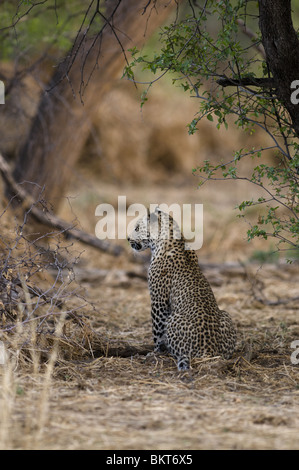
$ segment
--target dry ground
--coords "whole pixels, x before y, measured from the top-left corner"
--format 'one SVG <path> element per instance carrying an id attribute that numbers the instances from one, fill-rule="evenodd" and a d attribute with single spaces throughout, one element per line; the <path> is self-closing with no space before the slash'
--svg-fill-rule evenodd
<path id="1" fill-rule="evenodd" d="M 296 296 L 299 280 L 298 265 L 277 264 L 263 266 L 247 263 L 241 234 L 235 235 L 236 226 L 231 220 L 231 239 L 218 231 L 227 215 L 221 221 L 219 209 L 218 225 L 208 232 L 201 260 L 204 271 L 211 283 L 220 307 L 230 312 L 238 328 L 238 344 L 233 358 L 227 362 L 217 358 L 194 360 L 190 372 L 178 373 L 172 359 L 167 356 L 156 356 L 152 353 L 150 307 L 145 265 L 128 258 L 127 254 L 114 258 L 76 244 L 68 251 L 82 252 L 79 263 L 74 268 L 75 278 L 79 285 L 80 293 L 88 302 L 79 312 L 82 323 L 74 333 L 70 333 L 72 326 L 66 326 L 56 356 L 51 353 L 45 358 L 36 359 L 32 350 L 42 350 L 41 346 L 18 341 L 17 351 L 10 350 L 12 362 L 0 367 L 1 397 L 0 446 L 4 448 L 23 449 L 182 449 L 299 449 L 299 366 L 291 363 L 292 341 L 299 339 L 298 306 L 293 302 L 277 305 L 267 305 L 271 302 Z M 218 257 L 210 254 L 218 249 L 224 239 L 227 247 Z M 71 336 L 73 342 L 71 352 L 67 352 L 67 340 Z M 77 346 L 83 350 L 82 354 L 73 353 Z M 86 227 L 82 210 L 80 223 Z M 76 211 L 84 204 L 80 198 Z M 136 200 L 137 196 L 133 191 L 130 196 Z M 41 280 L 39 286 L 45 286 L 45 280 Z M 171 195 L 170 188 L 164 192 Z M 80 300 L 74 298 L 72 305 Z"/>
<path id="2" fill-rule="evenodd" d="M 298 408 L 299 388 L 298 366 L 291 364 L 291 342 L 299 337 L 295 305 L 272 307 L 253 301 L 250 282 L 240 272 L 232 277 L 230 268 L 221 274 L 217 271 L 213 286 L 221 307 L 230 311 L 238 328 L 239 335 L 236 353 L 229 362 L 217 358 L 194 361 L 192 371 L 179 374 L 171 357 L 135 355 L 131 357 L 110 357 L 110 349 L 123 341 L 133 345 L 149 344 L 151 340 L 147 284 L 140 279 L 131 281 L 112 279 L 88 284 L 89 295 L 96 301 L 99 314 L 92 319 L 93 328 L 106 340 L 106 356 L 76 360 L 59 359 L 48 382 L 43 367 L 35 374 L 29 365 L 15 370 L 3 390 L 10 395 L 2 398 L 7 407 L 2 423 L 7 426 L 2 432 L 2 445 L 9 448 L 86 449 L 285 449 L 298 448 L 299 412 Z M 292 269 L 268 267 L 263 273 L 266 295 L 275 288 L 291 294 L 299 280 Z M 215 269 L 206 272 L 213 279 Z M 4 366 L 0 372 L 5 375 Z"/>
<path id="3" fill-rule="evenodd" d="M 248 244 L 246 240 L 247 223 L 236 219 L 235 205 L 253 196 L 251 187 L 242 182 L 209 184 L 196 191 L 196 178 L 189 175 L 198 158 L 227 158 L 234 150 L 254 144 L 241 141 L 235 135 L 212 129 L 210 124 L 190 140 L 186 135 L 186 123 L 193 119 L 194 105 L 184 110 L 184 102 L 167 95 L 152 101 L 140 117 L 139 105 L 130 98 L 121 98 L 117 89 L 115 95 L 106 98 L 94 135 L 99 137 L 98 147 L 91 139 L 80 164 L 72 174 L 72 187 L 60 214 L 68 221 L 77 217 L 82 229 L 93 234 L 96 222 L 95 207 L 102 202 L 117 204 L 117 195 L 127 195 L 127 203 L 204 203 L 204 244 L 198 254 L 204 271 L 211 283 L 220 307 L 230 312 L 238 329 L 237 350 L 229 362 L 217 358 L 194 360 L 190 372 L 178 373 L 171 357 L 152 355 L 150 308 L 145 266 L 133 258 L 125 241 L 121 241 L 126 253 L 117 259 L 77 243 L 52 240 L 51 253 L 38 256 L 31 245 L 29 253 L 22 240 L 14 249 L 1 286 L 1 300 L 13 291 L 17 300 L 11 312 L 7 312 L 0 303 L 1 338 L 10 357 L 0 368 L 0 448 L 7 449 L 245 449 L 299 449 L 299 366 L 291 363 L 292 341 L 299 340 L 298 302 L 280 303 L 276 301 L 298 297 L 299 266 L 282 263 L 262 266 L 247 262 L 256 250 L 268 251 L 271 245 L 259 241 Z M 1 217 L 0 263 L 5 263 L 21 220 L 8 210 Z M 70 261 L 56 283 L 57 267 L 65 258 L 78 258 L 76 265 Z M 41 318 L 24 324 L 34 307 Z M 39 262 L 41 269 L 27 280 L 26 269 L 33 271 Z M 7 204 L 3 198 L 0 202 L 0 214 Z M 64 323 L 56 322 L 65 311 Z M 29 291 L 31 283 L 41 290 Z M 254 207 L 248 217 L 257 217 Z M 20 283 L 12 289 L 16 278 Z M 11 323 L 19 327 L 10 330 Z"/>

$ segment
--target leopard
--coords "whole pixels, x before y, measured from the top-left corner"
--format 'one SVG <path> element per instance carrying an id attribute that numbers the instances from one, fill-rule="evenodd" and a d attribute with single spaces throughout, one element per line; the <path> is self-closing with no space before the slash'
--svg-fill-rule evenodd
<path id="1" fill-rule="evenodd" d="M 185 371 L 190 369 L 192 359 L 219 356 L 225 359 L 231 358 L 235 349 L 237 332 L 231 317 L 226 311 L 220 310 L 210 284 L 202 272 L 196 252 L 188 247 L 179 227 L 171 215 L 161 210 L 158 206 L 153 213 L 149 211 L 137 220 L 133 229 L 127 238 L 132 249 L 138 252 L 151 249 L 151 257 L 148 270 L 148 282 L 151 304 L 152 331 L 154 344 L 154 353 L 170 354 L 176 362 L 178 371 Z"/>

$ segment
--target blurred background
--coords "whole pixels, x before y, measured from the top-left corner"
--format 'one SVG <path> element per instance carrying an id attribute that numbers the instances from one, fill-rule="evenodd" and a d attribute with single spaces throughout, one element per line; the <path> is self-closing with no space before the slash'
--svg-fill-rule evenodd
<path id="1" fill-rule="evenodd" d="M 6 84 L 6 103 L 0 106 L 0 172 L 7 161 L 20 188 L 39 199 L 38 203 L 8 197 L 4 181 L 0 176 L 0 338 L 7 354 L 5 367 L 0 365 L 0 449 L 7 449 L 202 449 L 288 449 L 298 447 L 298 366 L 289 359 L 298 352 L 290 345 L 299 338 L 298 313 L 298 264 L 285 263 L 286 252 L 278 253 L 273 241 L 260 239 L 247 240 L 247 230 L 257 221 L 260 209 L 256 206 L 247 207 L 246 218 L 240 218 L 236 205 L 259 196 L 259 188 L 246 180 L 257 163 L 249 157 L 238 162 L 241 179 L 208 181 L 199 187 L 200 177 L 192 170 L 210 160 L 212 165 L 232 160 L 236 151 L 273 145 L 265 132 L 245 133 L 232 123 L 217 130 L 217 123 L 202 118 L 194 135 L 188 134 L 188 125 L 198 113 L 200 100 L 187 94 L 166 74 L 151 86 L 144 103 L 145 93 L 153 76 L 137 68 L 134 81 L 122 78 L 125 65 L 131 61 L 130 48 L 136 46 L 152 57 L 160 47 L 160 27 L 176 18 L 176 9 L 166 10 L 179 2 L 184 13 L 188 5 L 202 2 L 108 0 L 107 5 L 121 5 L 113 29 L 106 27 L 99 37 L 103 22 L 102 2 L 91 0 L 0 1 L 0 79 Z M 146 266 L 150 255 L 138 259 L 125 239 L 110 242 L 123 247 L 121 256 L 114 256 L 62 235 L 59 227 L 36 226 L 30 214 L 36 206 L 49 216 L 48 209 L 68 223 L 93 236 L 99 218 L 94 213 L 101 203 L 110 203 L 118 213 L 118 196 L 126 196 L 126 204 L 203 204 L 203 246 L 198 252 L 200 264 L 211 285 L 220 308 L 230 313 L 238 331 L 238 342 L 235 355 L 230 362 L 218 358 L 196 358 L 191 374 L 179 376 L 171 357 L 148 354 L 153 348 Z M 278 159 L 274 150 L 263 152 L 262 162 L 273 163 Z M 294 20 L 298 27 L 299 0 L 292 0 Z M 257 8 L 257 2 L 246 2 L 247 8 Z M 249 16 L 252 29 L 258 19 Z M 217 27 L 212 16 L 209 27 Z"/>
<path id="2" fill-rule="evenodd" d="M 195 135 L 189 135 L 187 126 L 198 112 L 198 99 L 183 92 L 180 87 L 172 84 L 171 76 L 165 75 L 151 87 L 146 103 L 141 107 L 141 96 L 152 78 L 140 71 L 135 76 L 137 84 L 122 77 L 125 60 L 120 50 L 116 70 L 106 75 L 102 93 L 92 92 L 93 112 L 88 114 L 88 103 L 81 104 L 76 87 L 72 90 L 77 106 L 86 109 L 84 136 L 80 137 L 83 132 L 83 126 L 74 123 L 70 136 L 66 132 L 66 127 L 59 123 L 55 138 L 49 137 L 51 146 L 55 140 L 56 149 L 63 148 L 61 158 L 72 150 L 73 141 L 79 138 L 78 155 L 71 164 L 67 157 L 63 164 L 67 168 L 67 185 L 63 182 L 64 187 L 62 201 L 57 209 L 60 216 L 67 220 L 77 218 L 83 230 L 93 234 L 96 223 L 95 208 L 102 203 L 111 203 L 116 209 L 118 195 L 127 196 L 127 204 L 140 203 L 146 205 L 157 203 L 204 204 L 204 241 L 199 257 L 220 261 L 257 259 L 275 261 L 280 256 L 274 251 L 272 242 L 263 240 L 246 241 L 246 232 L 257 215 L 259 208 L 249 208 L 246 219 L 238 218 L 237 204 L 256 196 L 257 187 L 245 181 L 211 181 L 198 188 L 199 179 L 191 170 L 209 159 L 213 163 L 229 160 L 236 150 L 269 145 L 270 141 L 265 132 L 257 131 L 251 135 L 238 129 L 231 123 L 227 130 L 223 127 L 217 130 L 215 121 L 201 120 Z M 1 2 L 1 70 L 0 77 L 6 85 L 6 103 L 0 108 L 0 123 L 1 133 L 0 150 L 14 167 L 28 140 L 29 133 L 38 109 L 40 99 L 48 85 L 51 77 L 71 47 L 88 9 L 93 2 L 62 1 L 44 2 L 33 8 L 31 2 Z M 159 31 L 162 25 L 153 23 L 150 41 L 141 34 L 142 47 L 151 55 L 159 48 Z M 249 159 L 241 164 L 244 177 L 248 176 L 255 163 Z M 294 1 L 294 21 L 298 22 L 299 1 Z M 94 20 L 88 33 L 96 33 L 100 25 Z M 275 152 L 268 151 L 264 158 L 275 161 Z M 162 23 L 170 20 L 177 14 L 173 11 Z M 119 241 L 123 246 L 127 249 L 126 241 Z M 126 51 L 127 60 L 130 61 L 130 52 Z M 98 80 L 96 74 L 89 82 Z M 87 83 L 86 91 L 93 86 Z M 70 110 L 69 117 L 77 112 Z"/>

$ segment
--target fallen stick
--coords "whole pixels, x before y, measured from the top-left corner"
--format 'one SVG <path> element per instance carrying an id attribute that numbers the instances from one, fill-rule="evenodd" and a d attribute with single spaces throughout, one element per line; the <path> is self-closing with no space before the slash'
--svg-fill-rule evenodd
<path id="1" fill-rule="evenodd" d="M 99 346 L 93 345 L 93 354 L 95 358 L 100 357 L 121 357 L 125 358 L 130 357 L 137 355 L 145 356 L 150 353 L 152 353 L 154 348 L 152 344 L 134 345 L 126 342 L 116 341 L 114 342 L 110 342 L 104 343 Z"/>
<path id="2" fill-rule="evenodd" d="M 60 230 L 65 237 L 76 239 L 83 243 L 115 256 L 119 255 L 124 251 L 123 247 L 101 240 L 81 230 L 76 228 L 71 224 L 58 217 L 52 213 L 45 207 L 41 209 L 36 206 L 39 201 L 35 201 L 15 180 L 12 175 L 9 165 L 0 152 L 0 171 L 6 183 L 12 190 L 15 195 L 21 200 L 23 209 L 31 212 L 30 213 L 36 220 L 44 225 Z"/>

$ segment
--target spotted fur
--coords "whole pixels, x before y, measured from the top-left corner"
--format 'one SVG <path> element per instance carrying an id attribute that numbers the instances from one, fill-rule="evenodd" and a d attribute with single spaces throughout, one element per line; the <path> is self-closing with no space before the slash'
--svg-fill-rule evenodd
<path id="1" fill-rule="evenodd" d="M 196 253 L 185 248 L 185 241 L 175 221 L 167 214 L 158 209 L 155 213 L 148 214 L 137 222 L 133 231 L 128 239 L 133 249 L 140 251 L 150 248 L 152 253 L 148 276 L 151 304 L 152 328 L 155 347 L 155 351 L 167 351 L 176 359 L 178 370 L 189 370 L 191 357 L 215 356 L 219 355 L 228 359 L 234 351 L 236 339 L 236 332 L 231 319 L 228 313 L 219 309 L 210 285 L 200 270 Z"/>

